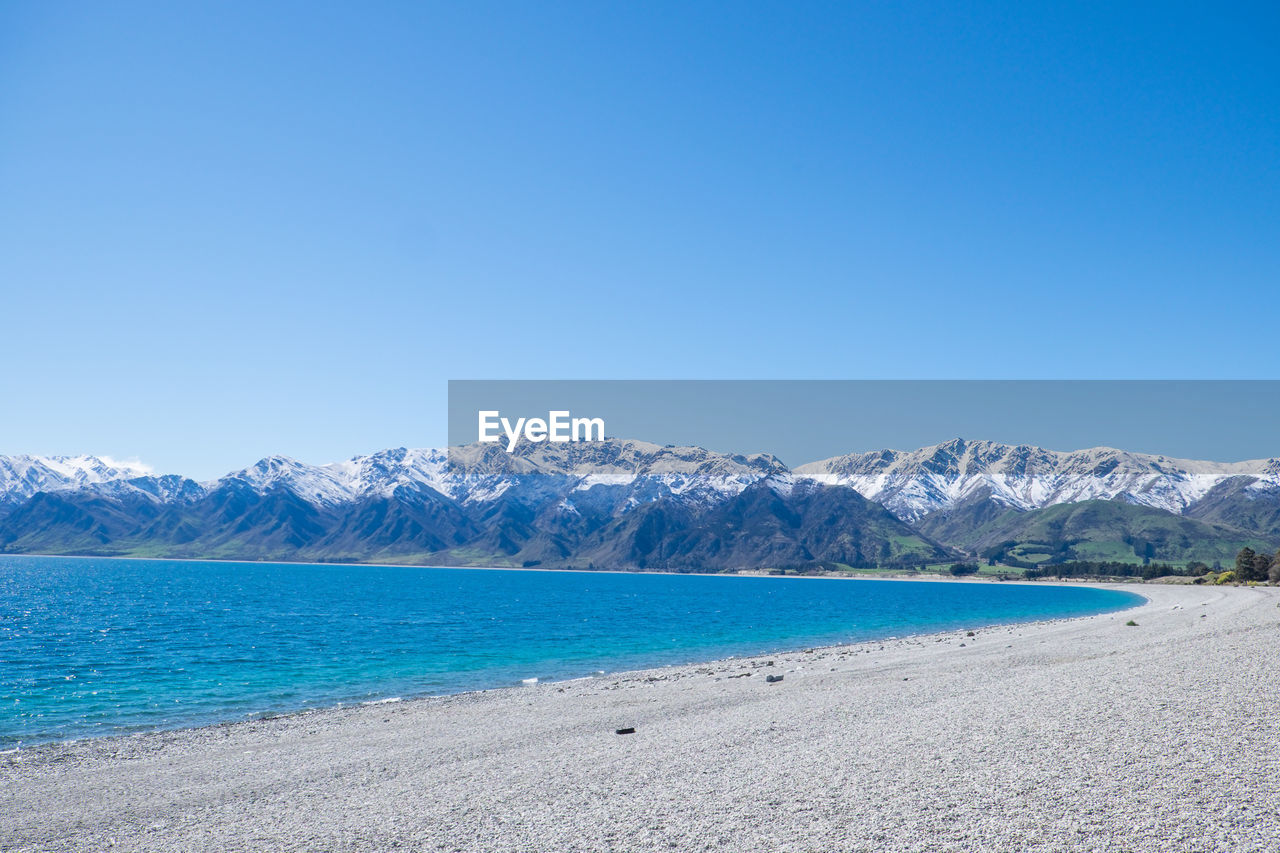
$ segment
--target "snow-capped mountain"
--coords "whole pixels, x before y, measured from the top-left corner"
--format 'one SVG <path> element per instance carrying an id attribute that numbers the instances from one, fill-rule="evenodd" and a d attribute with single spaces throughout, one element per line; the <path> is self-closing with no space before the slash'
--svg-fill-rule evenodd
<path id="1" fill-rule="evenodd" d="M 203 485 L 174 475 L 110 480 L 79 487 L 45 489 L 0 511 L 0 553 L 136 554 L 244 559 L 425 561 L 431 564 L 713 569 L 840 562 L 848 565 L 905 564 L 945 559 L 950 551 L 918 534 L 889 512 L 848 489 L 800 481 L 773 456 L 723 454 L 696 447 L 665 447 L 641 441 L 613 440 L 588 444 L 531 445 L 514 454 L 492 445 L 454 448 L 450 451 L 395 449 L 326 465 L 311 465 L 277 455 Z"/>
<path id="2" fill-rule="evenodd" d="M 1254 478 L 1250 488 L 1263 489 L 1280 483 L 1280 459 L 1268 459 L 1231 463 L 1179 459 L 1107 448 L 1062 452 L 1024 445 L 1013 446 L 987 441 L 955 440 L 913 451 L 888 450 L 846 455 L 798 466 L 795 474 L 815 481 L 852 487 L 865 497 L 880 503 L 905 520 L 913 521 L 935 510 L 950 508 L 966 498 L 989 490 L 991 500 L 1009 507 L 1026 510 L 1093 499 L 1115 500 L 1182 513 L 1215 487 L 1233 477 Z"/>
<path id="3" fill-rule="evenodd" d="M 449 496 L 456 487 L 456 477 L 449 477 L 447 454 L 442 450 L 396 448 L 323 465 L 313 465 L 279 455 L 269 456 L 248 467 L 203 485 L 210 489 L 235 481 L 243 482 L 260 494 L 281 489 L 287 490 L 315 505 L 336 506 L 370 496 L 389 497 L 400 486 L 426 486 Z"/>
<path id="4" fill-rule="evenodd" d="M 209 489 L 204 485 L 179 475 L 149 475 L 124 479 L 108 480 L 78 488 L 74 487 L 61 490 L 116 500 L 128 500 L 148 502 L 161 505 L 191 503 L 207 495 Z"/>
<path id="5" fill-rule="evenodd" d="M 475 500 L 478 492 L 494 498 L 519 480 L 534 475 L 561 477 L 574 481 L 573 491 L 586 490 L 598 485 L 629 487 L 633 489 L 655 488 L 703 504 L 736 495 L 759 480 L 791 473 L 779 460 L 768 454 L 736 455 L 718 453 L 698 447 L 664 446 L 642 441 L 612 439 L 604 442 L 525 445 L 519 453 L 510 454 L 492 445 L 472 445 L 450 449 L 449 464 L 454 497 L 459 497 L 458 489 L 465 490 L 468 499 Z"/>
<path id="6" fill-rule="evenodd" d="M 551 477 L 562 481 L 555 487 L 582 491 L 598 484 L 656 490 L 703 503 L 738 494 L 750 484 L 770 476 L 790 477 L 789 471 L 773 456 L 720 454 L 697 447 L 666 447 L 642 441 L 612 440 L 596 443 L 526 445 L 513 454 L 492 445 L 473 445 L 449 450 L 396 448 L 323 465 L 310 464 L 277 454 L 202 485 L 183 478 L 150 476 L 147 466 L 114 462 L 95 457 L 0 457 L 0 502 L 18 503 L 37 493 L 92 488 L 101 495 L 118 495 L 135 492 L 164 500 L 194 496 L 198 490 L 210 491 L 231 483 L 242 483 L 259 495 L 283 489 L 316 506 L 332 507 L 371 497 L 391 497 L 399 487 L 427 488 L 466 504 L 494 500 L 519 483 Z"/>
<path id="7" fill-rule="evenodd" d="M 146 476 L 152 472 L 149 467 L 135 462 L 120 462 L 107 458 L 86 455 L 70 457 L 61 456 L 47 457 L 27 455 L 0 456 L 0 504 L 21 502 L 37 493 L 82 488 L 97 484 Z"/>
<path id="8" fill-rule="evenodd" d="M 245 469 L 230 474 L 206 486 L 211 488 L 234 479 L 245 482 L 260 494 L 283 488 L 316 505 L 335 506 L 371 496 L 390 497 L 401 486 L 426 487 L 466 504 L 493 500 L 523 482 L 555 477 L 558 487 L 577 492 L 598 485 L 652 488 L 704 502 L 735 495 L 756 481 L 772 476 L 789 476 L 789 472 L 775 457 L 764 455 L 745 456 L 720 454 L 697 447 L 666 447 L 642 441 L 612 440 L 596 443 L 526 445 L 513 454 L 493 445 L 471 445 L 448 450 L 398 448 L 327 465 L 310 465 L 282 456 L 270 456 Z"/>
<path id="9" fill-rule="evenodd" d="M 860 566 L 918 566 L 1025 540 L 1059 559 L 1113 552 L 1140 558 L 1229 560 L 1244 542 L 1272 549 L 1280 539 L 1280 459 L 1227 463 L 1192 461 L 1107 449 L 1064 452 L 962 439 L 919 450 L 853 454 L 789 469 L 767 453 L 747 456 L 628 440 L 525 445 L 513 454 L 496 445 L 473 445 L 442 450 L 397 448 L 319 466 L 276 455 L 206 483 L 98 458 L 0 457 L 0 553 L 158 555 L 186 558 L 415 561 L 429 564 L 693 569 L 831 564 Z"/>
<path id="10" fill-rule="evenodd" d="M 612 439 L 601 443 L 525 444 L 512 454 L 495 445 L 470 445 L 447 450 L 394 448 L 318 466 L 277 455 L 204 484 L 176 476 L 154 476 L 146 465 L 90 456 L 66 457 L 0 456 L 0 504 L 15 505 L 38 493 L 86 490 L 106 496 L 131 495 L 164 503 L 190 501 L 228 484 L 240 484 L 258 495 L 284 490 L 317 507 L 334 507 L 369 498 L 390 498 L 399 488 L 428 489 L 465 505 L 494 501 L 511 490 L 536 488 L 564 494 L 571 505 L 574 495 L 597 486 L 618 487 L 627 506 L 669 495 L 704 508 L 739 494 L 761 480 L 783 495 L 798 481 L 847 486 L 911 522 L 980 493 L 1005 506 L 1025 510 L 1093 499 L 1117 500 L 1181 514 L 1221 484 L 1246 482 L 1249 491 L 1280 488 L 1280 458 L 1228 463 L 1182 459 L 1103 448 L 1061 452 L 1031 446 L 959 439 L 912 451 L 885 450 L 839 456 L 789 469 L 773 456 L 723 454 L 697 447 L 663 446 L 643 441 Z"/>

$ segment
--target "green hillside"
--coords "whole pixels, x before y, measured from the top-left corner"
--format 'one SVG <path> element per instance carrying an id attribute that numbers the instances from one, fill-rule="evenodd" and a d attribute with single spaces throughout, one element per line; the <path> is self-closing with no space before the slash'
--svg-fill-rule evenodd
<path id="1" fill-rule="evenodd" d="M 1141 562 L 1145 559 L 1177 563 L 1193 561 L 1230 563 L 1243 546 L 1265 551 L 1274 550 L 1277 543 L 1240 529 L 1176 515 L 1164 510 L 1105 500 L 1093 500 L 1053 506 L 1025 512 L 1007 508 L 992 518 L 991 507 L 970 507 L 973 516 L 986 519 L 972 526 L 963 526 L 953 514 L 944 528 L 952 534 L 941 541 L 948 545 L 991 559 L 1015 565 L 1082 560 Z M 921 528 L 938 539 L 942 525 L 925 523 Z"/>

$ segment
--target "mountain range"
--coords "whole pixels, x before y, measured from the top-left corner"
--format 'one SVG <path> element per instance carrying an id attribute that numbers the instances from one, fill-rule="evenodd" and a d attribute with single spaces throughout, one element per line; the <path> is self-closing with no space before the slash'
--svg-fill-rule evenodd
<path id="1" fill-rule="evenodd" d="M 142 466 L 94 457 L 0 457 L 0 552 L 241 559 L 419 562 L 440 565 L 497 565 L 697 571 L 834 564 L 899 567 L 978 556 L 1015 565 L 1071 559 L 1228 561 L 1241 546 L 1272 550 L 1280 541 L 1280 459 L 1225 463 L 1177 459 L 1105 448 L 1067 452 L 960 439 L 913 451 L 888 450 L 851 454 L 790 468 L 768 454 L 739 455 L 611 438 L 603 442 L 525 445 L 514 454 L 488 444 L 440 450 L 398 448 L 318 467 L 277 455 L 209 482 L 152 473 Z"/>

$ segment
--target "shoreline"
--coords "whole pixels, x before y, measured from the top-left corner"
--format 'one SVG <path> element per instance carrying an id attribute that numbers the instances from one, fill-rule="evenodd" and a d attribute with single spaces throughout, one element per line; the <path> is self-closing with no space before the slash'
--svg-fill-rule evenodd
<path id="1" fill-rule="evenodd" d="M 535 686 L 553 685 L 604 678 L 621 678 L 680 668 L 725 665 L 738 661 L 793 654 L 802 649 L 807 651 L 836 652 L 842 649 L 909 639 L 940 637 L 959 631 L 982 631 L 1008 627 L 1050 625 L 1123 613 L 1150 604 L 1150 597 L 1135 590 L 1123 590 L 1139 596 L 1144 601 L 1100 613 L 1014 621 L 969 624 L 942 630 L 926 630 L 919 633 L 904 633 L 843 643 L 814 645 L 802 642 L 769 651 L 709 659 L 702 658 L 636 669 L 598 670 L 591 674 L 571 676 L 562 679 L 504 684 L 460 691 L 437 693 L 410 693 L 400 696 L 361 700 L 352 699 L 311 707 L 257 711 L 235 718 L 127 732 L 83 735 L 61 739 L 35 741 L 28 745 L 21 743 L 0 749 L 0 757 L 18 754 L 28 754 L 42 749 L 108 740 L 132 739 L 245 724 L 294 716 L 326 713 L 361 707 L 440 700 L 475 694 L 488 694 L 498 691 L 526 691 Z M 944 582 L 949 583 L 980 583 L 997 582 L 994 578 L 980 579 L 967 577 L 938 579 L 924 577 L 788 576 L 788 579 L 823 580 Z M 1030 586 L 1088 586 L 1102 590 L 1115 590 L 1116 585 L 1087 582 L 1003 581 L 1010 584 Z M 766 575 L 717 574 L 695 576 L 776 578 L 783 576 Z M 683 573 L 645 573 L 679 576 Z M 626 572 L 608 572 L 612 574 L 634 574 Z M 550 569 L 541 571 L 576 571 Z M 424 568 L 455 568 L 451 567 L 419 567 Z"/>
<path id="2" fill-rule="evenodd" d="M 617 574 L 624 575 L 647 574 L 673 576 L 723 577 L 767 577 L 797 579 L 900 580 L 933 580 L 953 582 L 1056 583 L 1060 581 L 1028 581 L 1022 578 L 1006 580 L 990 575 L 953 576 L 941 573 L 932 574 L 904 569 L 867 569 L 850 572 L 799 574 L 771 574 L 769 568 L 708 572 L 643 569 L 598 569 L 525 566 L 436 565 L 422 563 L 349 562 L 333 561 L 318 562 L 299 560 L 234 559 L 203 557 L 153 557 L 118 555 L 84 555 L 13 553 L 0 552 L 0 559 L 7 558 L 143 561 L 148 562 L 202 562 L 241 565 L 332 566 L 346 567 L 444 569 L 492 571 L 547 572 L 587 574 Z M 884 572 L 882 577 L 868 575 L 875 572 Z M 1061 583 L 1069 583 L 1072 579 L 1061 579 Z M 1101 581 L 1083 581 L 1087 583 L 1105 583 Z"/>
<path id="3" fill-rule="evenodd" d="M 1280 790 L 1275 751 L 1280 725 L 1269 708 L 1280 674 L 1277 635 L 1280 589 L 1134 585 L 1144 605 L 1107 614 L 933 634 L 374 705 L 358 705 L 192 729 L 43 745 L 0 757 L 0 819 L 14 850 L 424 849 L 473 850 L 934 850 L 1269 850 L 1280 837 L 1280 815 L 1267 805 Z"/>

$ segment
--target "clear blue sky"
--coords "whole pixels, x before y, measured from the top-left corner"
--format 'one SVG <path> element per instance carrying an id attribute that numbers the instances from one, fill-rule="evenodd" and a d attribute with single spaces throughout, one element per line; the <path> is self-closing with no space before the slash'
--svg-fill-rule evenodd
<path id="1" fill-rule="evenodd" d="M 0 12 L 0 452 L 135 455 L 161 469 L 211 477 L 275 451 L 317 463 L 389 446 L 443 444 L 447 378 L 1275 378 L 1280 357 L 1280 13 L 1275 5 L 1023 3 L 450 3 L 3 3 Z"/>

